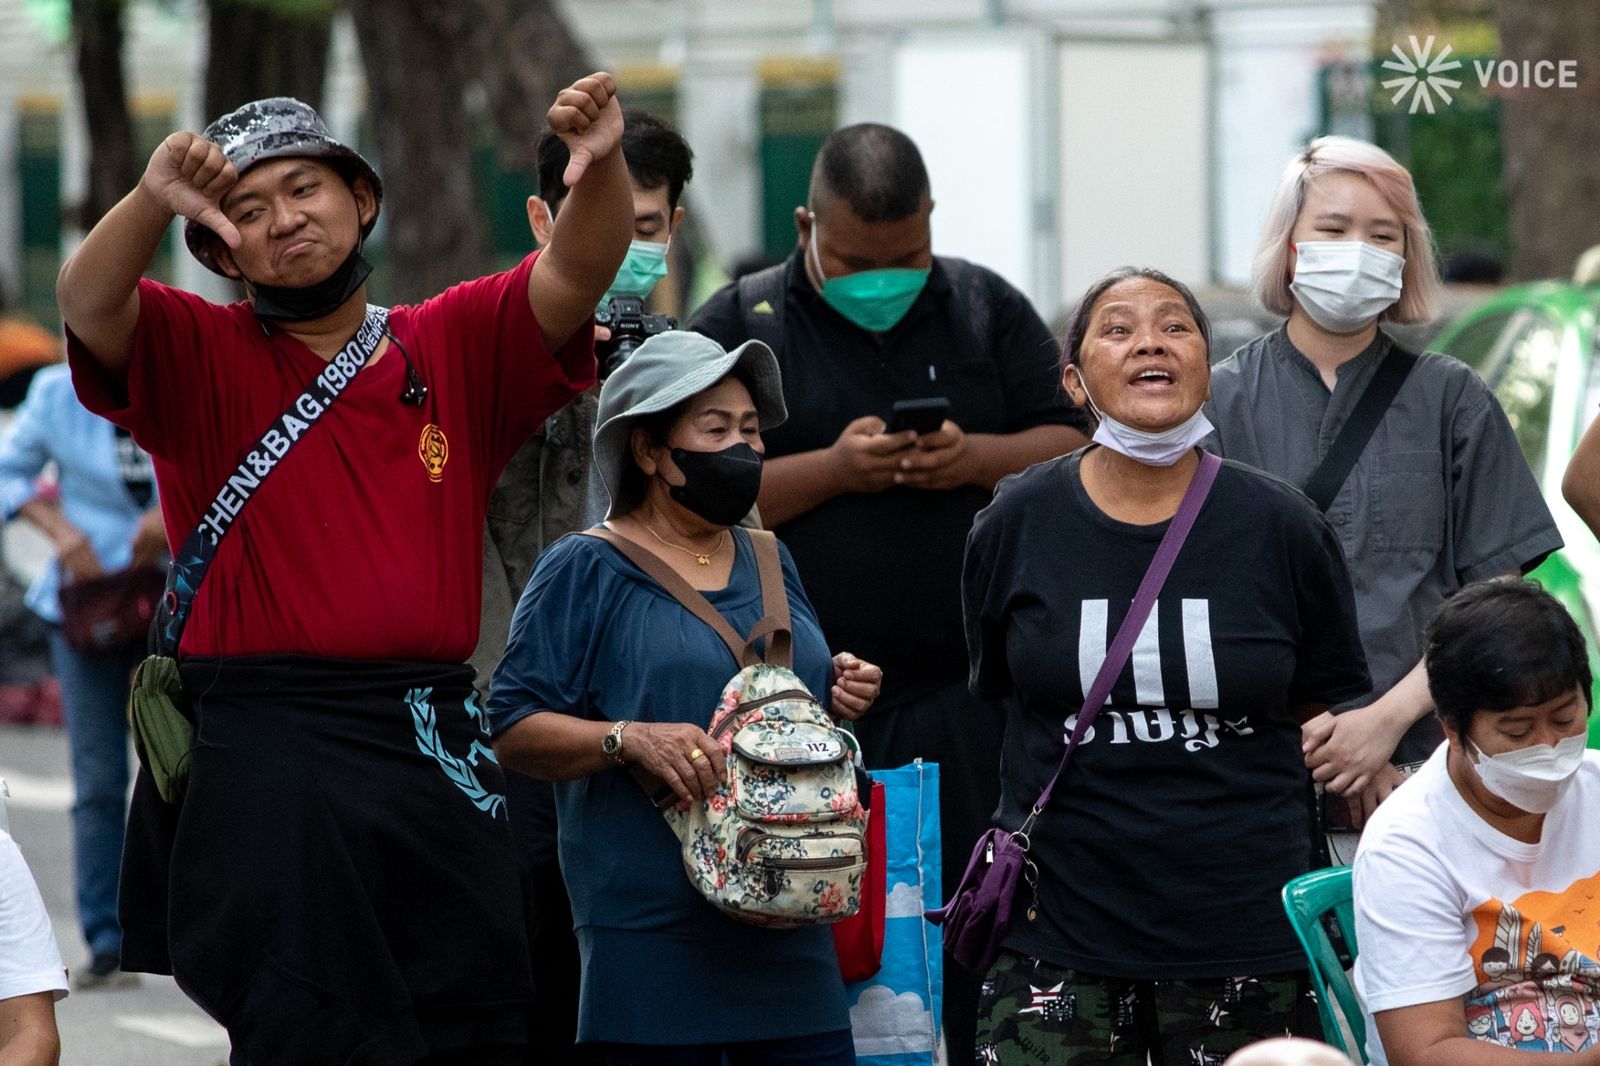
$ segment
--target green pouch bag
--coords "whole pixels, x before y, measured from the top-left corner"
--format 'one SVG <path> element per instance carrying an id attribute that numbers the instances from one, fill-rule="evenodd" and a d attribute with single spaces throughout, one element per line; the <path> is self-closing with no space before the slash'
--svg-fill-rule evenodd
<path id="1" fill-rule="evenodd" d="M 163 801 L 175 804 L 181 800 L 186 786 L 190 757 L 195 741 L 195 732 L 176 659 L 162 655 L 150 655 L 139 664 L 133 675 L 129 701 L 128 714 L 138 756 L 151 775 Z"/>

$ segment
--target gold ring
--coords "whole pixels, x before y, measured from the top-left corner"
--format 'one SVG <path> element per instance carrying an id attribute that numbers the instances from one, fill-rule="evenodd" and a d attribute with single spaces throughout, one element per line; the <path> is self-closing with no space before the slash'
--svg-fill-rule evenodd
<path id="1" fill-rule="evenodd" d="M 705 753 L 700 748 L 696 747 L 689 754 L 688 758 L 691 763 L 705 757 Z"/>

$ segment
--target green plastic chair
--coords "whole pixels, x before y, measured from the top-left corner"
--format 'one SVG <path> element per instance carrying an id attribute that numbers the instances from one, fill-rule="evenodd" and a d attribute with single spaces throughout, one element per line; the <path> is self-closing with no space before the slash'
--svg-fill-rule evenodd
<path id="1" fill-rule="evenodd" d="M 1352 959 L 1357 951 L 1353 906 L 1352 870 L 1348 866 L 1313 871 L 1293 879 L 1283 888 L 1282 897 L 1289 920 L 1306 954 L 1315 991 L 1325 1041 L 1364 1066 L 1368 1061 L 1365 1052 L 1366 1035 L 1364 1017 L 1360 1002 L 1323 923 L 1331 914 L 1344 938 Z M 1343 1020 L 1334 1012 L 1335 1001 Z"/>

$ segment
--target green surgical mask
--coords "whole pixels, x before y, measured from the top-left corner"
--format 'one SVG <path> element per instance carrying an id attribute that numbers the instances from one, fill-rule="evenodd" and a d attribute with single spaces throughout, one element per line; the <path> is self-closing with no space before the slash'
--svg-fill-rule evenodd
<path id="1" fill-rule="evenodd" d="M 820 295 L 826 303 L 863 330 L 876 333 L 886 332 L 903 319 L 924 287 L 931 269 L 887 268 L 862 271 L 831 279 L 826 278 L 821 267 L 816 224 L 814 218 L 809 245 L 818 276 L 822 280 Z"/>
<path id="2" fill-rule="evenodd" d="M 618 293 L 630 293 L 643 298 L 648 296 L 659 280 L 668 274 L 667 254 L 671 242 L 656 242 L 635 239 L 631 242 L 627 253 L 612 284 L 606 292 L 601 305 Z"/>

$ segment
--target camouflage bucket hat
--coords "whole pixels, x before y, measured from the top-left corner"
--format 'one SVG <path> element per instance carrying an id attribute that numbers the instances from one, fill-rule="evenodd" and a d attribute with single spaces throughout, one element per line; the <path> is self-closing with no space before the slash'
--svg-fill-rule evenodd
<path id="1" fill-rule="evenodd" d="M 309 105 L 290 97 L 277 97 L 250 102 L 209 124 L 201 136 L 219 146 L 241 176 L 258 163 L 283 157 L 307 157 L 328 161 L 347 177 L 362 176 L 369 180 L 381 211 L 382 185 L 373 167 L 358 153 L 334 139 L 321 117 Z M 210 247 L 212 231 L 191 219 L 186 221 L 183 238 L 192 255 L 211 271 L 221 274 Z M 362 227 L 362 238 L 369 236 L 378 216 L 375 212 L 373 220 Z"/>

